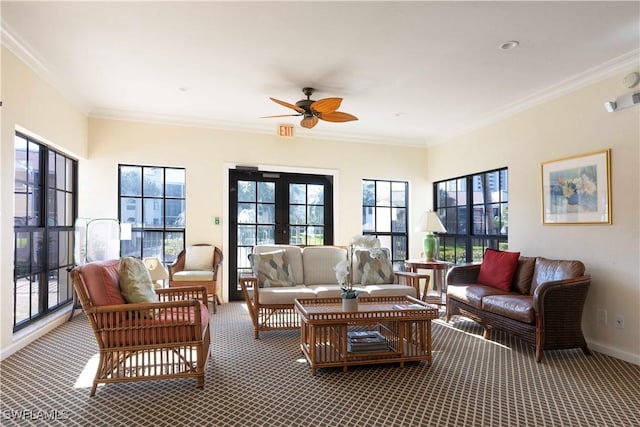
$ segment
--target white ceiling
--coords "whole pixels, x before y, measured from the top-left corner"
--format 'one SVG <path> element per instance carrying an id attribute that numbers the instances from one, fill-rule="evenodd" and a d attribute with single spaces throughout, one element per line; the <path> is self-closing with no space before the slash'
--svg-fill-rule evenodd
<path id="1" fill-rule="evenodd" d="M 2 42 L 91 116 L 150 120 L 274 134 L 277 123 L 296 123 L 296 135 L 421 145 L 440 142 L 598 80 L 638 67 L 640 54 L 640 2 L 344 2 L 119 2 L 1 1 Z M 311 130 L 298 127 L 299 118 L 267 119 L 259 117 L 294 112 L 269 100 L 270 96 L 292 103 L 304 98 L 300 88 L 308 85 L 318 89 L 312 99 L 336 96 L 345 98 L 340 110 L 359 116 L 359 121 L 344 123 L 321 122 Z M 512 51 L 500 51 L 499 44 L 516 39 L 521 45 Z"/>

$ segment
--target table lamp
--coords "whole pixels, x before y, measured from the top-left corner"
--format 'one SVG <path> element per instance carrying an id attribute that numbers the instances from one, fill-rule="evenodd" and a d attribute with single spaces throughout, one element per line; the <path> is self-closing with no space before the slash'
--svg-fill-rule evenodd
<path id="1" fill-rule="evenodd" d="M 437 237 L 432 233 L 437 232 L 447 232 L 441 221 L 437 213 L 430 210 L 427 212 L 426 221 L 426 228 L 425 226 L 426 235 L 424 241 L 424 249 L 425 257 L 427 261 L 435 261 L 436 252 L 437 246 Z"/>
<path id="2" fill-rule="evenodd" d="M 164 266 L 159 258 L 155 257 L 144 258 L 143 262 L 149 271 L 152 280 L 156 288 L 161 288 L 162 286 L 159 282 L 160 280 L 164 280 L 169 277 L 168 272 Z"/>

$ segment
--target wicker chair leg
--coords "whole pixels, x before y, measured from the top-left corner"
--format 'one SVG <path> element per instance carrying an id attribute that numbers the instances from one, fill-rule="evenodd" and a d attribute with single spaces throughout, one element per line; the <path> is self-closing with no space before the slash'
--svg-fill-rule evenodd
<path id="1" fill-rule="evenodd" d="M 490 338 L 490 328 L 486 326 L 483 326 L 483 338 L 489 340 Z"/>

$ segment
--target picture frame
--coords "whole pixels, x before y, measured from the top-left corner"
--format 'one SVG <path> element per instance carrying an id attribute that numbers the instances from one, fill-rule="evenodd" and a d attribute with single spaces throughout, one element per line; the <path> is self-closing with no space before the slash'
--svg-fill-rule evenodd
<path id="1" fill-rule="evenodd" d="M 610 149 L 603 150 L 541 163 L 542 183 L 542 220 L 544 225 L 571 224 L 612 224 L 611 206 Z"/>

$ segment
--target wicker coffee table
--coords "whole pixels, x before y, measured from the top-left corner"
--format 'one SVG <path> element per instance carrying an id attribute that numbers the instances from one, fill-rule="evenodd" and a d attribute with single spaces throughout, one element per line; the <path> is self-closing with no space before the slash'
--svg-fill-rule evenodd
<path id="1" fill-rule="evenodd" d="M 411 297 L 359 297 L 358 312 L 343 312 L 340 298 L 297 299 L 295 303 L 295 309 L 301 319 L 301 349 L 310 364 L 313 376 L 318 368 L 333 367 L 342 367 L 345 372 L 348 366 L 387 363 L 399 363 L 402 368 L 407 361 L 425 361 L 428 367 L 432 363 L 431 320 L 438 318 L 438 308 Z M 351 331 L 369 331 L 383 337 L 387 344 L 384 350 L 377 349 L 373 351 L 349 351 L 349 339 L 347 333 Z"/>

